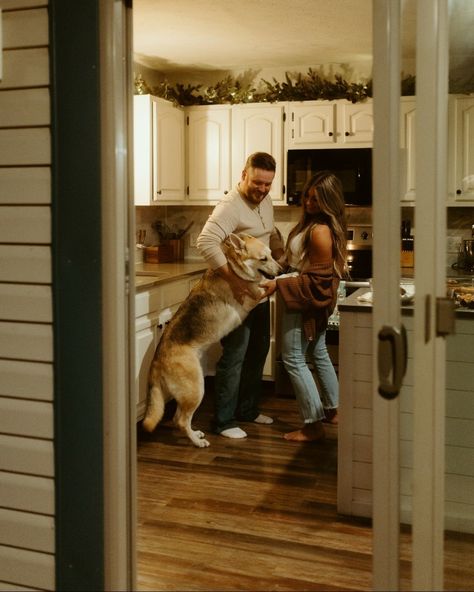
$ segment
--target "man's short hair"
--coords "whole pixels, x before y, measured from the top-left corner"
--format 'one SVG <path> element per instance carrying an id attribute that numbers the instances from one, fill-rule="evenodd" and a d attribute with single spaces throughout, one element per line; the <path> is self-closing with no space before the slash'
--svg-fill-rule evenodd
<path id="1" fill-rule="evenodd" d="M 255 152 L 248 157 L 245 166 L 245 170 L 252 168 L 256 168 L 274 172 L 276 171 L 276 162 L 274 158 L 270 154 L 263 152 Z"/>

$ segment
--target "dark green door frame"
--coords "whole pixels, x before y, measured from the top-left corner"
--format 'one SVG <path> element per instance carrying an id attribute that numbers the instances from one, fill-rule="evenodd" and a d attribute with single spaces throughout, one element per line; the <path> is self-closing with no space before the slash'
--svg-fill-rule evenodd
<path id="1" fill-rule="evenodd" d="M 101 213 L 99 3 L 95 0 L 51 0 L 49 5 L 50 15 L 50 49 L 52 120 L 52 235 L 54 326 L 56 528 L 56 590 L 104 590 L 104 557 L 102 360 Z"/>

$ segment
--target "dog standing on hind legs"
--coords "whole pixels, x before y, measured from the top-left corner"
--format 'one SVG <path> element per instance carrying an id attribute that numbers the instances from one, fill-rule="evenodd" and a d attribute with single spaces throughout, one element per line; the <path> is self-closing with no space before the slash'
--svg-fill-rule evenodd
<path id="1" fill-rule="evenodd" d="M 235 274 L 247 281 L 255 298 L 245 297 L 242 303 L 237 301 L 228 282 L 213 270 L 208 270 L 181 305 L 167 326 L 158 345 L 150 368 L 149 379 L 149 389 L 146 413 L 142 424 L 145 430 L 151 432 L 162 419 L 166 403 L 173 398 L 177 401 L 177 409 L 174 418 L 175 425 L 184 432 L 196 447 L 208 447 L 209 443 L 201 431 L 192 429 L 192 418 L 204 395 L 204 378 L 200 361 L 204 351 L 242 323 L 248 314 L 259 302 L 264 293 L 260 285 L 265 279 L 272 278 L 281 271 L 279 264 L 273 259 L 270 249 L 258 239 L 246 234 L 232 234 L 221 244 L 229 264 Z"/>

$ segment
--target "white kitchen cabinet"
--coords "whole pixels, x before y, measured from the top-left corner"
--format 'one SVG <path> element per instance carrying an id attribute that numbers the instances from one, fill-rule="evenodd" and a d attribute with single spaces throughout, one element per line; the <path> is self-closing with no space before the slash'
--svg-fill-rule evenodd
<path id="1" fill-rule="evenodd" d="M 142 419 L 145 413 L 146 405 L 148 377 L 148 373 L 156 347 L 157 342 L 156 335 L 156 322 L 147 327 L 140 328 L 141 324 L 137 322 L 136 325 L 135 350 L 135 366 L 136 370 L 135 381 L 136 402 L 137 408 L 137 420 Z"/>
<path id="2" fill-rule="evenodd" d="M 373 109 L 371 101 L 354 103 L 343 100 L 338 102 L 337 110 L 338 114 L 337 142 L 342 144 L 346 147 L 352 148 L 363 147 L 371 147 L 373 142 Z"/>
<path id="3" fill-rule="evenodd" d="M 284 172 L 285 168 L 284 147 L 284 126 L 285 108 L 283 104 L 254 103 L 252 104 L 234 105 L 232 109 L 232 176 L 233 184 L 237 183 L 240 178 L 246 160 L 249 155 L 258 151 L 270 153 L 275 159 L 277 166 L 275 177 L 271 189 L 271 195 L 274 202 L 278 203 L 284 201 Z"/>
<path id="4" fill-rule="evenodd" d="M 170 102 L 151 95 L 135 95 L 134 101 L 134 205 L 156 205 L 162 203 L 182 202 L 185 197 L 185 119 L 184 110 Z"/>
<path id="5" fill-rule="evenodd" d="M 449 136 L 448 153 L 448 188 L 447 205 L 474 205 L 474 97 L 458 96 L 449 96 L 449 107 L 448 132 Z M 416 188 L 415 184 L 416 168 L 415 164 L 416 156 L 415 150 L 416 120 L 415 97 L 402 97 L 400 111 L 401 171 L 401 202 L 407 204 L 414 202 L 416 195 Z"/>
<path id="6" fill-rule="evenodd" d="M 415 97 L 402 97 L 400 105 L 400 163 L 401 167 L 400 188 L 400 198 L 402 203 L 409 203 L 414 201 L 416 193 L 415 186 L 415 156 L 416 158 L 415 149 L 416 124 Z"/>
<path id="7" fill-rule="evenodd" d="M 216 105 L 214 106 L 200 106 L 187 108 L 187 128 L 188 180 L 187 195 L 189 202 L 215 202 L 221 199 L 224 194 L 231 190 L 237 181 L 231 178 L 231 105 Z"/>
<path id="8" fill-rule="evenodd" d="M 452 95 L 449 102 L 449 146 L 448 161 L 449 165 L 448 180 L 448 205 L 474 205 L 474 96 L 456 96 Z"/>
<path id="9" fill-rule="evenodd" d="M 288 149 L 302 149 L 356 147 L 371 147 L 373 138 L 373 122 L 372 101 L 354 103 L 344 100 L 336 100 L 334 101 L 316 101 L 294 102 L 288 103 L 289 119 L 287 145 Z"/>

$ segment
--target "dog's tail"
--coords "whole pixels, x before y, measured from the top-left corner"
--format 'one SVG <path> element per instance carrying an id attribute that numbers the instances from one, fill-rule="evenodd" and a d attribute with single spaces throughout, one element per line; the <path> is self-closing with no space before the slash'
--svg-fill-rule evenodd
<path id="1" fill-rule="evenodd" d="M 156 425 L 160 422 L 163 416 L 165 407 L 165 399 L 160 384 L 153 384 L 150 389 L 146 412 L 142 424 L 143 427 L 146 431 L 151 432 L 155 429 Z"/>

